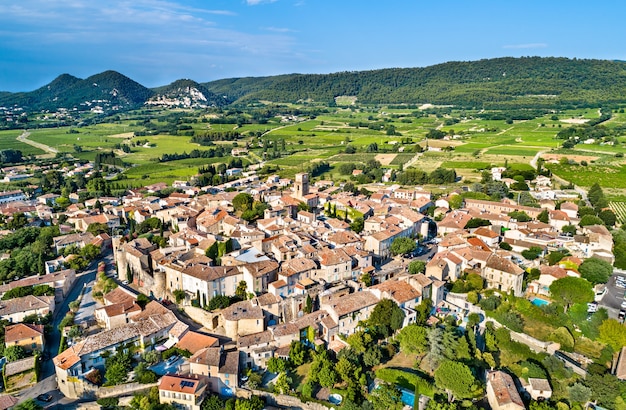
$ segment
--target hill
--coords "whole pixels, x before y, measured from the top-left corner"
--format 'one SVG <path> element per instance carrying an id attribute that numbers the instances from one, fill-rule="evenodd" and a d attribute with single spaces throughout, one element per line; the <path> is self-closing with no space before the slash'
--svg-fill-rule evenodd
<path id="1" fill-rule="evenodd" d="M 471 107 L 557 106 L 568 105 L 594 105 L 626 101 L 626 64 L 617 61 L 556 58 L 526 57 L 489 59 L 469 62 L 452 62 L 421 68 L 396 68 L 356 72 L 345 72 L 321 75 L 305 74 L 295 74 L 270 77 L 225 79 L 204 84 L 210 91 L 227 94 L 238 101 L 261 100 L 292 102 L 309 99 L 322 102 L 332 102 L 336 96 L 355 96 L 358 102 L 367 104 L 386 103 L 421 103 L 450 104 Z"/>
<path id="2" fill-rule="evenodd" d="M 28 111 L 53 110 L 60 108 L 88 110 L 98 107 L 105 111 L 110 109 L 123 110 L 140 106 L 146 103 L 156 105 L 199 108 L 262 100 L 281 102 L 311 101 L 332 104 L 337 96 L 354 96 L 359 104 L 417 104 L 428 103 L 475 108 L 509 108 L 524 107 L 565 108 L 577 106 L 595 106 L 626 102 L 626 63 L 619 61 L 530 57 L 489 59 L 467 62 L 452 62 L 421 68 L 398 68 L 326 74 L 292 74 L 264 77 L 231 78 L 200 84 L 192 80 L 178 80 L 167 86 L 150 89 L 115 71 L 107 71 L 82 80 L 65 73 L 47 85 L 31 92 L 21 93 L 0 92 L 0 106 L 19 106 Z"/>
<path id="3" fill-rule="evenodd" d="M 55 110 L 59 108 L 86 110 L 99 106 L 104 110 L 108 108 L 125 109 L 142 105 L 154 93 L 149 89 L 116 71 L 107 71 L 82 79 L 66 74 L 61 75 L 47 85 L 31 92 L 19 93 L 8 93 L 0 96 L 0 105 L 9 106 L 17 105 L 29 111 L 42 110 Z"/>
<path id="4" fill-rule="evenodd" d="M 204 86 L 190 79 L 182 79 L 176 81 L 169 85 L 152 89 L 155 93 L 145 104 L 159 106 L 189 108 L 204 108 L 212 106 L 223 106 L 228 104 L 228 99 L 223 96 L 219 96 L 209 90 Z"/>

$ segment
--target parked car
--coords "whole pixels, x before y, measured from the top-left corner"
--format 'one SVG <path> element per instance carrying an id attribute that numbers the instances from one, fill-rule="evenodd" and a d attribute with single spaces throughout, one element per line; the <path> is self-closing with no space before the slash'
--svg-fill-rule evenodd
<path id="1" fill-rule="evenodd" d="M 591 313 L 596 312 L 598 309 L 598 303 L 596 302 L 592 302 L 587 304 L 588 308 L 588 312 Z"/>
<path id="2" fill-rule="evenodd" d="M 625 309 L 621 309 L 618 315 L 618 319 L 621 321 L 623 321 L 626 316 L 626 311 Z"/>
<path id="3" fill-rule="evenodd" d="M 626 300 L 622 301 L 621 305 L 621 309 L 626 309 Z"/>
<path id="4" fill-rule="evenodd" d="M 179 357 L 178 355 L 174 355 L 170 357 L 166 360 L 166 365 L 170 366 L 171 365 L 179 359 Z"/>
<path id="5" fill-rule="evenodd" d="M 37 396 L 37 399 L 44 402 L 50 402 L 52 399 L 52 395 L 48 393 L 44 393 L 46 394 L 41 394 Z"/>

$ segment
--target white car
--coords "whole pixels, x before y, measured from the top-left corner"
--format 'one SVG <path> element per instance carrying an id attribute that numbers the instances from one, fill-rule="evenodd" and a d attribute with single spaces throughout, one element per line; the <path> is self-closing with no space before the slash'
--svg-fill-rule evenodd
<path id="1" fill-rule="evenodd" d="M 624 309 L 626 309 L 626 300 L 624 300 L 621 304 L 621 308 Z"/>
<path id="2" fill-rule="evenodd" d="M 588 308 L 588 313 L 592 313 L 596 312 L 598 308 L 598 304 L 596 302 L 592 302 L 587 304 Z M 624 302 L 625 304 L 626 302 L 626 301 Z"/>
<path id="3" fill-rule="evenodd" d="M 626 282 L 620 281 L 616 281 L 616 287 L 621 288 L 626 288 Z"/>

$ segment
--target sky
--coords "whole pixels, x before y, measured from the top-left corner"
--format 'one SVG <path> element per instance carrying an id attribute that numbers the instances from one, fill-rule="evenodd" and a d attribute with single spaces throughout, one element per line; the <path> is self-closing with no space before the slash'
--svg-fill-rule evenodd
<path id="1" fill-rule="evenodd" d="M 626 25 L 622 22 L 626 13 L 626 1 L 610 0 L 596 3 L 578 0 L 525 1 L 439 0 L 106 0 L 0 0 L 0 91 L 30 91 L 45 85 L 64 72 L 83 79 L 106 70 L 115 70 L 148 87 L 163 86 L 183 77 L 203 82 L 227 78 L 297 73 L 316 74 L 401 67 L 422 67 L 452 61 L 467 61 L 508 56 L 546 56 L 626 60 Z"/>

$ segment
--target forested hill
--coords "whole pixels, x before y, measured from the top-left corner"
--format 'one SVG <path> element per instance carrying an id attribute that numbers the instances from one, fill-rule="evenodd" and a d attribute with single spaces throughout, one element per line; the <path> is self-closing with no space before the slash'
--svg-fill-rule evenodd
<path id="1" fill-rule="evenodd" d="M 229 99 L 282 101 L 287 102 L 310 99 L 315 101 L 330 102 L 337 96 L 356 96 L 359 103 L 423 103 L 450 104 L 475 107 L 531 105 L 593 105 L 626 101 L 626 63 L 604 60 L 586 60 L 559 58 L 524 57 L 490 59 L 468 62 L 452 62 L 421 68 L 397 68 L 355 72 L 345 72 L 321 75 L 305 74 L 295 74 L 270 77 L 226 79 L 203 84 L 216 94 L 228 95 Z"/>
<path id="2" fill-rule="evenodd" d="M 115 106 L 121 109 L 131 108 L 143 104 L 153 93 L 150 89 L 115 71 L 110 70 L 89 77 L 83 80 L 68 74 L 62 74 L 50 83 L 34 91 L 19 93 L 8 93 L 0 94 L 0 105 L 9 106 L 18 106 L 30 111 L 43 109 L 52 110 L 60 108 L 87 110 L 97 106 L 105 108 Z"/>
<path id="3" fill-rule="evenodd" d="M 526 57 L 522 58 L 503 58 L 466 62 L 452 62 L 421 68 L 396 68 L 367 71 L 326 74 L 290 74 L 266 77 L 231 78 L 200 84 L 190 80 L 179 80 L 167 86 L 150 89 L 115 71 L 108 71 L 83 79 L 63 74 L 47 85 L 31 92 L 17 93 L 0 92 L 0 107 L 20 107 L 28 111 L 64 109 L 93 110 L 95 106 L 105 111 L 135 108 L 146 103 L 192 107 L 221 106 L 234 102 L 265 100 L 277 102 L 293 102 L 308 100 L 324 103 L 333 103 L 336 96 L 356 97 L 358 103 L 371 104 L 429 103 L 479 108 L 534 107 L 598 106 L 610 103 L 626 103 L 626 63 L 618 61 L 557 58 Z"/>

